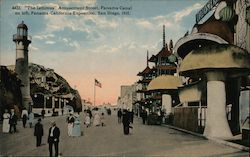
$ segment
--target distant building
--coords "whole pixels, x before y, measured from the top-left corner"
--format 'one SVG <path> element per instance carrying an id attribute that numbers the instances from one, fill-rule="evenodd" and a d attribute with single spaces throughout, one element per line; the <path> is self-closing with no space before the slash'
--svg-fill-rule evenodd
<path id="1" fill-rule="evenodd" d="M 127 109 L 132 110 L 132 105 L 136 100 L 136 88 L 138 84 L 134 83 L 136 84 L 130 85 L 122 85 L 121 88 L 121 92 L 119 97 L 117 101 L 117 107 L 123 109 Z"/>

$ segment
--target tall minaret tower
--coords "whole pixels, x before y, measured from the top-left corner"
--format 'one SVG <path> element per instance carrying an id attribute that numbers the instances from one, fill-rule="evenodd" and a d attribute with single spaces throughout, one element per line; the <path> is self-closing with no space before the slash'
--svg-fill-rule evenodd
<path id="1" fill-rule="evenodd" d="M 164 49 L 166 45 L 165 44 L 165 25 L 163 25 L 163 47 Z"/>
<path id="2" fill-rule="evenodd" d="M 30 111 L 31 107 L 32 101 L 30 94 L 30 88 L 29 71 L 28 67 L 29 63 L 28 58 L 28 47 L 31 42 L 31 38 L 32 37 L 28 36 L 28 27 L 24 24 L 23 20 L 22 23 L 17 26 L 17 34 L 14 34 L 13 37 L 13 42 L 17 43 L 16 44 L 16 60 L 15 71 L 20 79 L 21 81 L 22 87 L 21 85 L 22 100 L 22 104 L 26 109 Z"/>

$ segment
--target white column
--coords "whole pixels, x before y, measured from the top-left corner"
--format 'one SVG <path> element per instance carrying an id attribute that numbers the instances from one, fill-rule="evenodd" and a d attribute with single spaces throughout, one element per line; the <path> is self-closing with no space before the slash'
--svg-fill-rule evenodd
<path id="1" fill-rule="evenodd" d="M 224 139 L 229 139 L 233 136 L 230 129 L 227 119 L 226 112 L 226 95 L 225 88 L 224 77 L 223 73 L 209 72 L 211 73 L 207 73 L 207 80 L 208 78 L 207 87 L 207 111 L 205 128 L 204 133 L 205 136 L 210 137 Z"/>
<path id="2" fill-rule="evenodd" d="M 59 109 L 63 108 L 61 106 L 61 98 L 58 98 L 59 104 Z"/>
<path id="3" fill-rule="evenodd" d="M 165 94 L 163 94 L 162 97 L 162 109 L 165 109 L 166 110 L 166 114 L 169 115 L 171 113 L 172 107 L 172 100 L 171 95 Z"/>
<path id="4" fill-rule="evenodd" d="M 68 100 L 64 99 L 64 107 L 66 107 L 66 101 Z"/>
<path id="5" fill-rule="evenodd" d="M 55 108 L 55 98 L 56 97 L 52 96 L 52 109 Z"/>

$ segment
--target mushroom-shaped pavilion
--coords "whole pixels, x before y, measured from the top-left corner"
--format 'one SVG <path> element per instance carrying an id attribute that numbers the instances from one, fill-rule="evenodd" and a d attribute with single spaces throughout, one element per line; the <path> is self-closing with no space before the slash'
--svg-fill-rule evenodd
<path id="1" fill-rule="evenodd" d="M 206 124 L 204 132 L 204 135 L 208 137 L 217 137 L 223 139 L 228 139 L 232 137 L 232 134 L 227 120 L 226 109 L 226 86 L 225 82 L 226 78 L 236 78 L 242 76 L 248 75 L 250 72 L 250 54 L 244 50 L 234 45 L 224 44 L 213 44 L 211 45 L 205 46 L 194 50 L 187 54 L 182 62 L 180 66 L 180 75 L 191 77 L 195 78 L 196 77 L 206 80 L 207 84 L 207 115 Z"/>
<path id="2" fill-rule="evenodd" d="M 178 103 L 179 99 L 178 98 L 178 90 L 177 92 L 178 87 L 182 85 L 182 83 L 180 79 L 172 75 L 162 75 L 153 79 L 149 84 L 147 88 L 147 90 L 151 92 L 155 96 L 152 98 L 157 98 L 157 93 L 161 93 L 162 94 L 159 98 L 161 99 L 162 109 L 166 109 L 166 113 L 168 116 L 171 112 L 172 102 L 173 99 L 175 103 Z"/>

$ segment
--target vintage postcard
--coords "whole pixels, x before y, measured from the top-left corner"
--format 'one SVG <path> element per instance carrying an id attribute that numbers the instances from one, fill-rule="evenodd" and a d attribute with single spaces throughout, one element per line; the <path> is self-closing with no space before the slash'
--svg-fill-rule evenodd
<path id="1" fill-rule="evenodd" d="M 249 156 L 249 129 L 250 79 L 250 0 L 244 0 L 0 0 L 0 118 L 0 155 L 5 156 L 166 156 L 170 157 L 231 156 Z"/>

